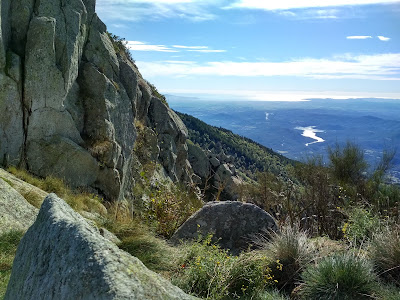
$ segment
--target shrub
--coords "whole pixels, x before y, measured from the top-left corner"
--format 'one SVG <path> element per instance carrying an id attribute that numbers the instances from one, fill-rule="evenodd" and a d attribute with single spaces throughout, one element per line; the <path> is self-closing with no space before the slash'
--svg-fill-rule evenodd
<path id="1" fill-rule="evenodd" d="M 277 286 L 281 289 L 283 289 L 289 292 L 294 288 L 295 284 L 300 278 L 300 274 L 307 265 L 313 260 L 315 253 L 313 245 L 309 240 L 305 232 L 300 231 L 298 227 L 292 227 L 286 226 L 282 228 L 281 232 L 273 235 L 270 241 L 263 242 L 261 251 L 267 255 L 272 259 L 272 263 L 270 265 L 274 279 L 278 281 Z"/>
<path id="2" fill-rule="evenodd" d="M 196 296 L 208 299 L 226 299 L 249 298 L 253 299 L 262 292 L 264 288 L 273 284 L 273 279 L 267 257 L 254 252 L 249 252 L 243 253 L 239 256 L 231 256 L 227 250 L 223 250 L 217 245 L 211 243 L 211 234 L 205 239 L 185 245 L 184 254 L 178 262 L 178 267 L 176 276 L 174 276 L 173 283 L 177 285 L 187 292 Z"/>
<path id="3" fill-rule="evenodd" d="M 145 210 L 144 216 L 146 220 L 154 221 L 156 225 L 158 233 L 167 238 L 170 238 L 177 228 L 195 212 L 202 207 L 203 203 L 194 193 L 182 187 L 171 185 L 170 187 L 166 186 L 160 186 L 153 192 L 149 193 L 150 200 Z"/>
<path id="4" fill-rule="evenodd" d="M 115 234 L 121 241 L 121 243 L 117 245 L 123 250 L 138 258 L 150 269 L 157 272 L 162 272 L 173 269 L 173 263 L 174 249 L 168 245 L 164 240 L 156 237 L 155 230 L 146 225 L 143 221 L 138 218 L 132 216 L 132 212 L 123 203 L 117 202 L 108 206 L 108 216 L 102 220 L 101 226 L 103 226 Z"/>
<path id="5" fill-rule="evenodd" d="M 398 227 L 393 228 L 387 227 L 375 234 L 373 238 L 371 243 L 370 252 L 372 260 L 377 268 L 380 275 L 387 280 L 395 283 L 400 286 L 400 228 Z"/>
<path id="6" fill-rule="evenodd" d="M 10 279 L 13 261 L 19 242 L 23 235 L 23 231 L 10 231 L 0 235 L 0 300 L 4 297 L 9 279 Z"/>
<path id="7" fill-rule="evenodd" d="M 377 287 L 376 281 L 377 279 L 376 275 L 373 271 L 372 264 L 366 259 L 358 257 L 353 254 L 338 254 L 322 259 L 317 266 L 310 266 L 303 274 L 304 285 L 302 287 L 301 294 L 306 299 L 342 300 L 347 300 L 368 299 L 372 298 Z"/>
<path id="8" fill-rule="evenodd" d="M 350 210 L 348 221 L 343 224 L 342 231 L 345 238 L 351 243 L 355 245 L 362 245 L 365 241 L 369 240 L 372 236 L 380 227 L 380 221 L 378 216 L 371 214 L 368 210 L 361 208 L 357 207 Z"/>
<path id="9" fill-rule="evenodd" d="M 345 146 L 341 146 L 337 143 L 334 148 L 329 147 L 328 150 L 330 162 L 330 166 L 333 176 L 341 183 L 348 184 L 357 184 L 364 179 L 363 173 L 367 171 L 368 165 L 364 157 L 364 152 L 357 145 L 353 143 L 348 141 Z"/>
<path id="10" fill-rule="evenodd" d="M 111 41 L 113 46 L 116 53 L 123 56 L 127 59 L 131 61 L 133 63 L 135 63 L 135 61 L 132 56 L 129 49 L 128 44 L 128 42 L 124 39 L 126 38 L 122 38 L 109 32 L 107 32 L 107 34 Z"/>

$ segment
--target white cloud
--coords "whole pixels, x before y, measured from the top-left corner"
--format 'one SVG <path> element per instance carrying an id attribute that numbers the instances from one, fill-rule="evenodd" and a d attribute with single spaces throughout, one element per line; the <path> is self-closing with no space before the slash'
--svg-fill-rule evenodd
<path id="1" fill-rule="evenodd" d="M 209 47 L 205 46 L 192 46 L 176 45 L 171 46 L 175 48 L 186 49 L 193 49 L 197 50 L 202 49 L 206 49 Z"/>
<path id="2" fill-rule="evenodd" d="M 385 41 L 386 42 L 390 40 L 392 38 L 381 36 L 377 36 L 378 39 L 382 41 Z"/>
<path id="3" fill-rule="evenodd" d="M 113 20 L 137 22 L 144 20 L 154 20 L 170 18 L 179 18 L 197 22 L 215 19 L 217 16 L 209 12 L 208 7 L 211 6 L 217 6 L 222 0 L 141 0 L 97 0 L 97 11 L 101 18 L 105 20 Z"/>
<path id="4" fill-rule="evenodd" d="M 211 49 L 210 50 L 208 46 L 196 46 L 174 45 L 170 46 L 162 45 L 154 45 L 139 41 L 128 41 L 127 40 L 126 45 L 129 50 L 136 51 L 144 51 L 167 52 L 177 52 L 186 51 L 190 52 L 213 53 L 217 53 L 226 52 L 226 50 L 217 50 Z"/>
<path id="5" fill-rule="evenodd" d="M 215 95 L 219 95 L 230 100 L 249 100 L 249 99 L 261 101 L 283 101 L 287 102 L 300 101 L 306 101 L 310 99 L 330 99 L 343 100 L 359 98 L 375 98 L 400 99 L 400 93 L 376 92 L 349 92 L 327 91 L 322 92 L 318 91 L 313 92 L 307 91 L 279 91 L 249 90 L 231 89 L 227 90 L 205 89 L 196 89 L 168 88 L 162 90 L 163 93 L 176 94 L 183 94 L 188 95 L 192 94 L 196 96 L 202 95 L 201 99 L 207 99 L 207 96 L 212 96 L 215 100 Z"/>
<path id="6" fill-rule="evenodd" d="M 190 49 L 186 51 L 193 52 L 209 53 L 219 53 L 226 52 L 226 50 L 222 50 L 206 49 Z"/>
<path id="7" fill-rule="evenodd" d="M 240 62 L 228 61 L 199 63 L 197 62 L 187 62 L 183 63 L 160 61 L 162 62 L 145 62 L 141 61 L 137 63 L 143 74 L 148 77 L 165 76 L 173 76 L 177 77 L 192 76 L 224 76 L 253 77 L 288 76 L 303 77 L 319 79 L 359 79 L 382 80 L 400 80 L 400 53 L 394 53 L 392 54 L 385 54 L 354 56 L 348 55 L 327 59 L 316 59 L 308 58 L 296 60 L 280 62 Z"/>
<path id="8" fill-rule="evenodd" d="M 373 37 L 371 36 L 348 36 L 345 38 L 350 39 L 369 39 Z"/>
<path id="9" fill-rule="evenodd" d="M 127 43 L 126 45 L 129 50 L 138 51 L 147 51 L 166 52 L 179 52 L 164 45 L 155 45 L 147 44 L 143 42 L 137 41 L 127 41 Z"/>
<path id="10" fill-rule="evenodd" d="M 399 0 L 289 0 L 271 1 L 249 0 L 239 0 L 226 8 L 245 8 L 250 9 L 275 10 L 286 10 L 304 8 L 331 7 L 335 7 L 357 5 L 383 4 L 394 3 L 399 3 Z"/>

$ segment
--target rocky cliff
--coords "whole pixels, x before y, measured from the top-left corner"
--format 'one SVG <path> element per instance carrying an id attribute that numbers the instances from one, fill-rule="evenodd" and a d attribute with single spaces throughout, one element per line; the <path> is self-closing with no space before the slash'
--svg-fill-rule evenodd
<path id="1" fill-rule="evenodd" d="M 142 77 L 135 65 L 116 44 L 95 12 L 95 0 L 2 0 L 0 10 L 0 165 L 12 164 L 27 168 L 31 172 L 40 176 L 54 175 L 63 178 L 73 186 L 88 186 L 100 192 L 110 199 L 122 199 L 130 193 L 135 180 L 131 173 L 141 168 L 141 162 L 133 149 L 137 136 L 136 123 L 144 126 L 148 136 L 152 137 L 153 146 L 149 155 L 155 164 L 160 164 L 163 173 L 173 181 L 191 181 L 192 170 L 187 160 L 186 128 L 173 111 L 160 99 L 153 95 L 152 89 Z"/>

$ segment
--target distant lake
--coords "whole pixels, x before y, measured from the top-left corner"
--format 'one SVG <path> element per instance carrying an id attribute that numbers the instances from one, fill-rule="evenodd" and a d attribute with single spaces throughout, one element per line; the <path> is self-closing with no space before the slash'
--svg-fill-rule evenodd
<path id="1" fill-rule="evenodd" d="M 375 165 L 381 156 L 383 149 L 398 148 L 391 173 L 400 181 L 400 100 L 394 99 L 349 99 L 345 100 L 317 99 L 301 102 L 239 101 L 219 100 L 218 97 L 205 99 L 200 97 L 187 97 L 167 95 L 167 99 L 171 107 L 180 112 L 192 115 L 211 125 L 226 128 L 237 134 L 250 138 L 292 159 L 303 160 L 310 156 L 317 154 L 326 155 L 328 146 L 349 141 L 356 143 L 365 151 L 365 155 L 371 166 Z"/>

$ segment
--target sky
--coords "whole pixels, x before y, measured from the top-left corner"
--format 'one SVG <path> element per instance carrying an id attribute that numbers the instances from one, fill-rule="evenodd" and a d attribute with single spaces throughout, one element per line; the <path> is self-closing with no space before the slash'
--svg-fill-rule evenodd
<path id="1" fill-rule="evenodd" d="M 334 97 L 383 97 L 400 99 L 400 0 L 214 0 L 97 0 L 97 12 L 110 32 L 124 38 L 143 77 L 156 86 L 161 93 L 172 94 L 199 94 L 234 95 L 261 100 L 275 98 Z"/>

